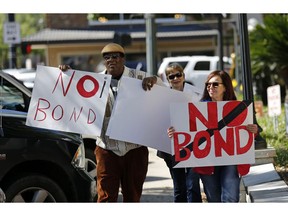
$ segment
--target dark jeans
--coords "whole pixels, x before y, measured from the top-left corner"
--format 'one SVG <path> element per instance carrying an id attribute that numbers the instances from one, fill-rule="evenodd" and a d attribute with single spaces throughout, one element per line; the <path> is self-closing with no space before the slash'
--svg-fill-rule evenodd
<path id="1" fill-rule="evenodd" d="M 174 193 L 174 202 L 202 202 L 199 174 L 193 172 L 192 168 L 173 168 L 172 164 L 172 160 L 166 159 L 164 159 L 169 170 L 173 181 Z"/>
<path id="2" fill-rule="evenodd" d="M 204 188 L 205 193 L 207 197 L 207 201 L 210 202 L 239 202 L 240 192 L 240 179 L 236 165 L 231 165 L 227 166 L 215 166 L 214 174 L 212 175 L 200 175 Z"/>

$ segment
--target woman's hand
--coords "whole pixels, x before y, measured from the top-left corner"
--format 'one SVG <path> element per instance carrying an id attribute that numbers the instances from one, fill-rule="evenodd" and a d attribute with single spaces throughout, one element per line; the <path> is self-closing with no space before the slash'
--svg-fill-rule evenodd
<path id="1" fill-rule="evenodd" d="M 258 128 L 257 124 L 248 124 L 246 127 L 248 131 L 253 132 L 251 133 L 257 134 L 258 132 Z"/>
<path id="2" fill-rule="evenodd" d="M 167 129 L 167 134 L 169 138 L 172 138 L 175 131 L 174 126 L 173 128 L 172 126 Z"/>

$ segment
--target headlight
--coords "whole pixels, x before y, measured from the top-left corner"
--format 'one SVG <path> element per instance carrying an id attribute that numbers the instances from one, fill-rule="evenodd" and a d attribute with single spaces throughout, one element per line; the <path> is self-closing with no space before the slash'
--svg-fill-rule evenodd
<path id="1" fill-rule="evenodd" d="M 6 198 L 4 193 L 0 187 L 0 203 L 1 203 L 5 202 Z"/>
<path id="2" fill-rule="evenodd" d="M 72 165 L 76 167 L 77 168 L 85 169 L 85 150 L 83 142 L 82 144 L 80 144 L 74 156 L 72 161 Z"/>

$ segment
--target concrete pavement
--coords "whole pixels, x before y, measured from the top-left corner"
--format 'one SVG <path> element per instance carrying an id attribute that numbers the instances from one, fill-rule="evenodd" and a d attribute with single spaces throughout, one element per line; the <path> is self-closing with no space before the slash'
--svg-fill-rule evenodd
<path id="1" fill-rule="evenodd" d="M 143 186 L 143 191 L 141 199 L 141 202 L 173 202 L 173 183 L 170 175 L 169 170 L 165 163 L 163 159 L 159 158 L 156 154 L 157 150 L 150 148 L 149 149 L 149 162 L 148 171 L 147 175 L 146 180 Z"/>
<path id="2" fill-rule="evenodd" d="M 141 203 L 166 203 L 173 202 L 173 183 L 170 175 L 169 170 L 165 163 L 163 159 L 159 158 L 156 154 L 157 150 L 150 148 L 149 149 L 149 161 L 147 177 L 143 186 L 143 190 L 141 199 Z M 201 182 L 200 183 L 203 199 L 205 199 L 205 197 L 203 191 L 203 186 Z M 119 194 L 119 202 L 122 202 L 122 196 L 120 191 Z"/>
<path id="3" fill-rule="evenodd" d="M 143 191 L 141 199 L 141 203 L 155 203 L 159 202 L 164 203 L 169 202 L 173 202 L 173 186 L 172 179 L 171 179 L 169 171 L 163 159 L 159 158 L 156 154 L 157 150 L 150 148 L 149 149 L 149 160 L 148 171 L 147 175 L 146 180 L 143 186 Z M 122 195 L 120 191 L 119 193 L 118 202 L 122 202 Z"/>

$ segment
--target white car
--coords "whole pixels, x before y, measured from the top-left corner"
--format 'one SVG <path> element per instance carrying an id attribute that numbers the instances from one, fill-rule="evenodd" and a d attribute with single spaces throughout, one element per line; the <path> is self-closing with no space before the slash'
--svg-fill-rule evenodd
<path id="1" fill-rule="evenodd" d="M 34 86 L 34 82 L 36 75 L 36 70 L 34 69 L 19 68 L 21 69 L 12 68 L 14 69 L 3 69 L 2 71 L 9 74 L 13 76 L 18 80 L 22 82 L 23 82 L 24 85 L 31 90 L 32 90 Z"/>
<path id="2" fill-rule="evenodd" d="M 168 85 L 168 82 L 166 78 L 165 70 L 168 65 L 172 63 L 177 63 L 181 65 L 183 67 L 185 75 L 185 80 L 193 85 L 203 92 L 205 86 L 205 82 L 207 77 L 209 73 L 220 68 L 219 65 L 219 57 L 217 56 L 178 56 L 176 57 L 169 57 L 163 58 L 163 60 L 158 70 L 158 75 L 162 80 L 164 83 Z M 229 72 L 231 65 L 232 61 L 231 59 L 227 57 L 223 57 L 224 71 Z"/>

